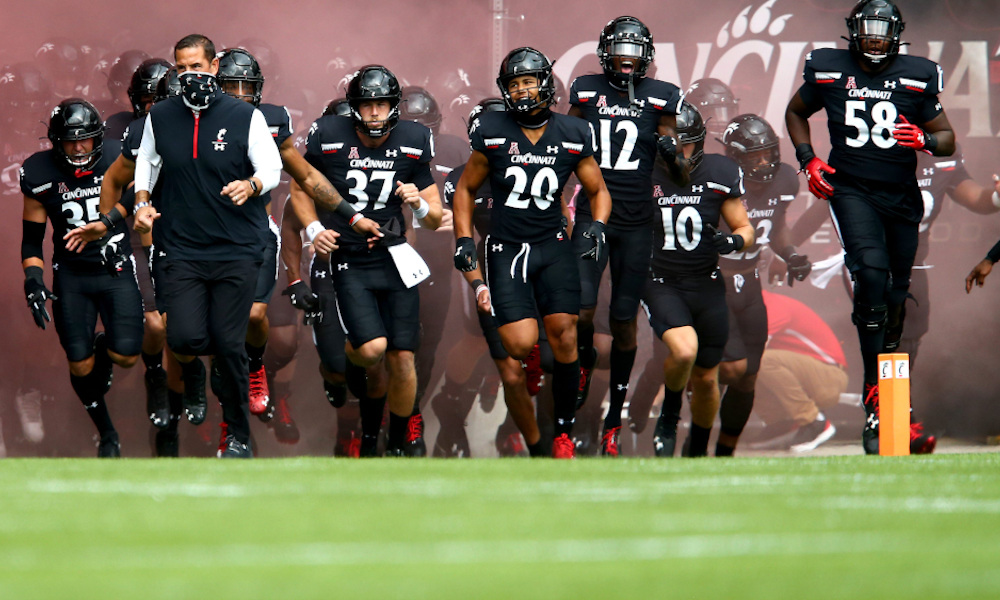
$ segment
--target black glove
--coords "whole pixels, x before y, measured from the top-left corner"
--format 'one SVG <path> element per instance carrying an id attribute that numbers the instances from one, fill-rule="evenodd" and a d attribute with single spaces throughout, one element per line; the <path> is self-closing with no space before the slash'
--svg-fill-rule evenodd
<path id="1" fill-rule="evenodd" d="M 583 237 L 590 240 L 592 245 L 591 248 L 581 255 L 581 258 L 598 261 L 602 258 L 605 252 L 605 246 L 606 240 L 605 231 L 606 227 L 604 223 L 596 219 L 583 234 Z"/>
<path id="2" fill-rule="evenodd" d="M 719 254 L 728 254 L 733 252 L 742 250 L 744 246 L 744 240 L 741 236 L 733 234 L 727 235 L 715 228 L 711 223 L 707 223 L 704 228 L 712 237 L 712 241 Z"/>
<path id="3" fill-rule="evenodd" d="M 311 325 L 321 323 L 323 318 L 323 305 L 322 298 L 313 292 L 305 282 L 299 280 L 287 287 L 281 294 L 290 297 L 291 304 L 298 309 L 304 311 L 303 322 L 304 325 Z"/>
<path id="4" fill-rule="evenodd" d="M 465 272 L 470 272 L 475 270 L 478 265 L 477 253 L 474 241 L 471 237 L 462 237 L 457 240 L 454 258 L 454 262 L 456 269 Z"/>
<path id="5" fill-rule="evenodd" d="M 117 278 L 123 270 L 127 260 L 122 243 L 125 237 L 125 233 L 121 232 L 113 235 L 106 235 L 101 241 L 101 246 L 100 250 L 102 263 L 110 275 Z"/>
<path id="6" fill-rule="evenodd" d="M 789 286 L 793 286 L 793 281 L 804 281 L 811 271 L 812 267 L 811 263 L 806 255 L 800 255 L 796 253 L 791 253 L 785 260 L 787 268 L 787 278 Z"/>
<path id="7" fill-rule="evenodd" d="M 673 136 L 665 135 L 657 138 L 656 146 L 659 154 L 663 160 L 669 164 L 671 164 L 675 162 L 678 152 L 678 148 L 676 139 Z"/>
<path id="8" fill-rule="evenodd" d="M 47 322 L 52 321 L 46 308 L 45 303 L 47 299 L 58 300 L 58 298 L 49 290 L 45 286 L 43 279 L 43 270 L 39 267 L 28 267 L 25 271 L 24 291 L 28 306 L 31 311 L 35 322 L 38 327 L 44 330 Z"/>

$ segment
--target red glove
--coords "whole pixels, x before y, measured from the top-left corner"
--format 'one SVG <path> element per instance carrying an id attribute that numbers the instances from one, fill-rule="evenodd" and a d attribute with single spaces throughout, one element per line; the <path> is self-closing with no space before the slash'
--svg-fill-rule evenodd
<path id="1" fill-rule="evenodd" d="M 825 179 L 823 175 L 825 173 L 833 174 L 837 171 L 817 157 L 813 157 L 805 166 L 803 169 L 806 175 L 810 192 L 817 197 L 824 200 L 829 200 L 835 190 Z"/>
<path id="2" fill-rule="evenodd" d="M 893 136 L 900 146 L 906 147 L 916 150 L 924 150 L 927 146 L 927 140 L 925 132 L 918 126 L 911 123 L 904 116 L 900 115 L 903 123 L 897 124 L 893 132 Z"/>

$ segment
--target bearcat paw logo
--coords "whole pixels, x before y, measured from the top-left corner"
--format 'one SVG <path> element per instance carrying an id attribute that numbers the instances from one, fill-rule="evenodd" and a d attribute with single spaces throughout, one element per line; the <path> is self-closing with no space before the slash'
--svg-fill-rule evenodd
<path id="1" fill-rule="evenodd" d="M 765 32 L 772 37 L 779 36 L 784 30 L 787 22 L 793 14 L 787 14 L 772 18 L 772 9 L 778 0 L 769 0 L 758 8 L 750 15 L 753 5 L 745 7 L 733 21 L 725 23 L 719 32 L 715 43 L 720 49 L 729 44 L 731 40 L 738 40 L 746 36 L 748 32 L 756 36 Z"/>

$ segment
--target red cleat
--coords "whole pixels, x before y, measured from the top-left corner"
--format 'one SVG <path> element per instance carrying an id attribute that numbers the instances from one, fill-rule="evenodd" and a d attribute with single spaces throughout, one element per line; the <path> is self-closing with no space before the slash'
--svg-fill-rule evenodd
<path id="1" fill-rule="evenodd" d="M 300 438 L 300 432 L 291 415 L 286 397 L 281 397 L 276 404 L 276 414 L 278 418 L 276 421 L 269 424 L 273 431 L 278 442 L 286 444 L 295 444 L 299 442 Z"/>
<path id="2" fill-rule="evenodd" d="M 422 414 L 418 413 L 410 416 L 407 426 L 406 441 L 406 447 L 404 450 L 407 456 L 416 457 L 421 457 L 426 456 L 426 447 L 423 435 L 423 421 Z"/>
<path id="3" fill-rule="evenodd" d="M 540 349 L 538 344 L 536 344 L 522 363 L 525 370 L 529 395 L 534 396 L 540 392 L 544 375 L 541 365 Z"/>
<path id="4" fill-rule="evenodd" d="M 273 417 L 273 411 L 268 411 L 270 403 L 269 392 L 265 370 L 262 366 L 259 370 L 249 373 L 249 409 L 251 414 L 258 415 L 266 415 L 270 412 Z"/>
<path id="5" fill-rule="evenodd" d="M 574 443 L 567 434 L 564 433 L 554 438 L 552 446 L 552 457 L 555 459 L 575 459 L 575 445 Z"/>
<path id="6" fill-rule="evenodd" d="M 603 456 L 618 457 L 620 454 L 620 446 L 619 442 L 621 426 L 618 426 L 605 431 L 603 435 L 601 447 L 601 453 Z"/>
<path id="7" fill-rule="evenodd" d="M 220 424 L 220 439 L 217 451 L 217 457 L 221 457 L 223 452 L 227 449 L 227 424 L 224 422 Z"/>
<path id="8" fill-rule="evenodd" d="M 936 446 L 936 437 L 923 432 L 923 427 L 922 423 L 911 423 L 910 428 L 910 454 L 932 454 Z"/>

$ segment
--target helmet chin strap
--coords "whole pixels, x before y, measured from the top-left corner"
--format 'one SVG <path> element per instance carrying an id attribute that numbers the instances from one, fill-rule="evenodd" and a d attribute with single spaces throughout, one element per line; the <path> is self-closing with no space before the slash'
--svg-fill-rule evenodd
<path id="1" fill-rule="evenodd" d="M 634 71 L 629 74 L 627 85 L 628 94 L 630 105 L 635 106 L 637 103 L 635 95 L 634 86 Z"/>

